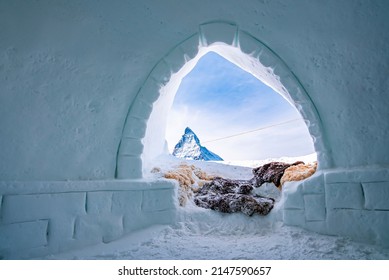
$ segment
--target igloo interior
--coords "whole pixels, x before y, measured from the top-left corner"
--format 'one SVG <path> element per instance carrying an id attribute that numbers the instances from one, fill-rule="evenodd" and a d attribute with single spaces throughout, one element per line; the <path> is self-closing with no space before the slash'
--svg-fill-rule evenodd
<path id="1" fill-rule="evenodd" d="M 118 239 L 135 230 L 159 223 L 173 223 L 176 217 L 175 182 L 144 178 L 143 169 L 154 153 L 163 147 L 162 133 L 164 112 L 173 98 L 160 93 L 161 86 L 166 85 L 172 75 L 194 58 L 203 47 L 211 48 L 254 75 L 261 75 L 260 67 L 269 70 L 276 86 L 297 107 L 306 121 L 318 155 L 319 169 L 314 176 L 285 191 L 280 219 L 284 224 L 300 227 L 323 234 L 347 236 L 355 240 L 389 247 L 389 194 L 388 105 L 389 23 L 387 16 L 389 5 L 388 1 L 265 1 L 220 1 L 85 1 L 76 3 L 65 1 L 16 1 L 0 1 L 0 109 L 0 259 L 36 258 Z M 245 55 L 234 55 L 236 51 Z"/>

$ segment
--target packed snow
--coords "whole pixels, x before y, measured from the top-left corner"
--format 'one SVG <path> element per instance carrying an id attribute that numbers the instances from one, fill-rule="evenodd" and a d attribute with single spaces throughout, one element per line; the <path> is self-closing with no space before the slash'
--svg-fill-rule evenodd
<path id="1" fill-rule="evenodd" d="M 184 207 L 178 207 L 177 214 L 177 221 L 171 225 L 157 225 L 134 232 L 126 237 L 107 244 L 102 244 L 58 255 L 49 255 L 46 259 L 189 259 L 285 259 L 389 259 L 389 248 L 383 248 L 378 246 L 355 242 L 345 237 L 322 235 L 299 228 L 284 225 L 280 220 L 280 199 L 282 195 L 278 189 L 272 184 L 266 184 L 256 191 L 263 195 L 276 198 L 278 203 L 268 216 L 255 215 L 250 217 L 241 213 L 227 214 L 197 207 L 193 202 L 188 204 Z M 245 162 L 245 166 L 232 165 L 218 162 L 198 161 L 189 161 L 188 164 L 192 164 L 211 174 L 238 179 L 247 179 L 251 177 L 251 166 L 257 163 L 263 163 L 273 159 L 254 162 Z M 184 160 L 165 155 L 155 162 L 156 167 L 160 168 L 163 172 L 181 163 Z M 310 155 L 303 157 L 281 159 L 289 162 L 299 160 L 315 160 L 315 155 Z M 150 173 L 150 177 L 160 177 L 162 173 Z"/>
<path id="2" fill-rule="evenodd" d="M 155 226 L 132 234 L 120 240 L 107 244 L 103 244 L 85 249 L 55 256 L 48 256 L 49 259 L 164 259 L 223 259 L 227 260 L 240 259 L 358 259 L 364 260 L 369 259 L 389 259 L 389 250 L 375 246 L 354 242 L 344 237 L 328 236 L 306 231 L 300 228 L 286 226 L 278 222 L 274 222 L 272 217 L 247 217 L 243 214 L 224 214 L 201 208 L 188 212 L 181 213 L 185 219 L 171 226 Z"/>

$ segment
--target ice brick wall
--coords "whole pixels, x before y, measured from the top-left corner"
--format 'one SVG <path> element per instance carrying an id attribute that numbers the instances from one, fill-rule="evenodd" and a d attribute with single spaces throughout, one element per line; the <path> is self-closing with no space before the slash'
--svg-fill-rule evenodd
<path id="1" fill-rule="evenodd" d="M 261 55 L 261 62 L 273 68 L 305 116 L 312 136 L 329 149 L 318 149 L 337 170 L 317 176 L 300 185 L 291 184 L 289 190 L 285 188 L 284 222 L 325 233 L 342 234 L 384 243 L 387 220 L 387 172 L 378 170 L 341 170 L 345 168 L 374 165 L 388 166 L 389 156 L 387 145 L 389 110 L 387 67 L 386 61 L 389 56 L 388 15 L 389 1 L 268 1 L 246 0 L 185 1 L 181 6 L 173 1 L 80 1 L 76 3 L 52 1 L 0 1 L 0 180 L 5 182 L 0 187 L 1 235 L 0 249 L 2 257 L 28 257 L 82 246 L 101 240 L 110 241 L 133 226 L 128 213 L 139 204 L 124 204 L 123 199 L 147 199 L 146 190 L 116 189 L 118 183 L 63 183 L 12 183 L 21 181 L 110 180 L 114 178 L 142 178 L 142 162 L 140 157 L 145 147 L 142 141 L 150 112 L 159 96 L 158 87 L 189 58 L 197 54 L 199 39 L 202 46 L 219 42 L 240 47 L 245 54 Z M 162 209 L 157 200 L 150 207 L 145 204 L 137 217 L 143 222 L 151 209 Z M 266 56 L 269 52 L 257 52 L 257 37 L 277 56 Z M 220 19 L 233 24 L 204 24 Z M 347 226 L 355 223 L 353 233 Z M 120 210 L 127 214 L 120 219 Z M 101 185 L 97 189 L 88 184 Z M 314 118 L 308 108 L 314 109 Z M 299 99 L 301 93 L 309 95 Z"/>
<path id="2" fill-rule="evenodd" d="M 26 183 L 0 184 L 1 189 L 0 198 L 0 259 L 27 258 L 40 257 L 49 254 L 57 253 L 103 242 L 107 243 L 135 230 L 155 224 L 169 224 L 175 220 L 175 187 L 173 183 L 164 180 L 151 182 L 145 181 L 102 181 Z"/>
<path id="3" fill-rule="evenodd" d="M 325 234 L 346 236 L 358 241 L 389 246 L 389 169 L 374 167 L 348 170 L 321 171 L 302 183 L 297 182 L 287 183 L 283 191 L 283 220 L 285 224 L 302 227 L 307 229 Z"/>
<path id="4" fill-rule="evenodd" d="M 251 44 L 257 39 L 264 43 L 289 68 L 309 95 L 307 99 L 314 107 L 322 126 L 318 130 L 315 122 L 310 123 L 310 131 L 314 137 L 325 137 L 326 141 L 319 140 L 332 149 L 327 155 L 336 167 L 352 167 L 373 164 L 389 164 L 387 148 L 389 111 L 388 102 L 387 58 L 389 53 L 389 23 L 387 19 L 388 1 L 293 1 L 222 0 L 208 1 L 190 0 L 179 6 L 173 1 L 99 1 L 87 0 L 75 3 L 51 1 L 15 1 L 0 1 L 0 122 L 0 179 L 10 181 L 98 180 L 115 179 L 115 171 L 118 178 L 141 178 L 141 162 L 139 155 L 144 147 L 139 140 L 145 132 L 147 117 L 153 109 L 151 105 L 158 97 L 158 87 L 174 72 L 197 53 L 199 40 L 202 46 L 218 42 L 241 47 L 245 54 L 261 55 L 260 61 L 271 66 L 288 90 L 292 87 L 286 73 L 276 73 L 285 69 L 274 64 L 274 58 L 262 52 L 255 52 L 258 44 Z M 311 114 L 303 104 L 298 104 L 307 115 Z M 299 89 L 295 88 L 294 100 L 298 101 Z M 219 24 L 214 21 L 225 21 L 233 24 Z M 122 146 L 117 157 L 119 142 Z M 181 54 L 177 48 L 184 48 Z M 316 129 L 321 133 L 312 133 Z"/>

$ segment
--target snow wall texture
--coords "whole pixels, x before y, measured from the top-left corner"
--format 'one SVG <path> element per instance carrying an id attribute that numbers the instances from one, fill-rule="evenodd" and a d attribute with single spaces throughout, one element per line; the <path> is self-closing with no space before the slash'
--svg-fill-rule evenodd
<path id="1" fill-rule="evenodd" d="M 287 224 L 300 226 L 323 233 L 349 236 L 355 239 L 389 246 L 387 234 L 389 222 L 389 154 L 387 145 L 389 110 L 387 66 L 389 62 L 389 22 L 387 18 L 388 1 L 244 1 L 115 1 L 84 1 L 80 3 L 17 0 L 0 2 L 0 112 L 0 258 L 31 258 L 113 240 L 133 230 L 159 222 L 169 223 L 174 221 L 175 185 L 168 181 L 151 182 L 142 178 L 144 150 L 149 150 L 147 132 L 154 110 L 158 109 L 159 89 L 189 60 L 195 57 L 201 46 L 208 46 L 215 42 L 234 47 L 255 57 L 278 76 L 305 119 L 319 154 L 320 171 L 312 178 L 301 184 L 290 184 L 284 191 L 283 221 Z"/>

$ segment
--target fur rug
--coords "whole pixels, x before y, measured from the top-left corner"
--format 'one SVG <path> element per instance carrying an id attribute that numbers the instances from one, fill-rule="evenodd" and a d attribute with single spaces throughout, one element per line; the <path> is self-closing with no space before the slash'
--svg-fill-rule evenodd
<path id="1" fill-rule="evenodd" d="M 275 199 L 261 196 L 253 192 L 253 188 L 258 188 L 267 181 L 277 186 L 280 190 L 285 182 L 302 180 L 314 174 L 317 167 L 317 163 L 306 164 L 300 161 L 291 164 L 280 162 L 272 162 L 256 168 L 252 170 L 254 177 L 249 180 L 235 180 L 227 179 L 211 175 L 193 165 L 183 163 L 172 170 L 163 173 L 164 178 L 177 180 L 179 184 L 178 197 L 180 206 L 184 206 L 192 199 L 197 206 L 227 213 L 242 212 L 250 216 L 254 214 L 267 215 L 274 206 Z M 155 168 L 151 172 L 161 172 L 161 169 Z"/>
<path id="2" fill-rule="evenodd" d="M 280 189 L 284 183 L 288 181 L 298 181 L 303 180 L 311 176 L 316 172 L 317 166 L 317 162 L 313 162 L 315 163 L 304 164 L 304 163 L 288 167 L 285 171 L 280 181 Z"/>
<path id="3" fill-rule="evenodd" d="M 181 164 L 175 169 L 164 173 L 164 177 L 168 179 L 174 179 L 178 181 L 180 187 L 178 192 L 179 196 L 179 202 L 180 206 L 185 206 L 188 200 L 192 198 L 194 193 L 207 182 L 208 182 L 214 179 L 214 176 L 210 175 L 198 168 L 193 165 Z"/>

